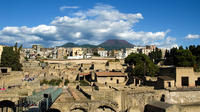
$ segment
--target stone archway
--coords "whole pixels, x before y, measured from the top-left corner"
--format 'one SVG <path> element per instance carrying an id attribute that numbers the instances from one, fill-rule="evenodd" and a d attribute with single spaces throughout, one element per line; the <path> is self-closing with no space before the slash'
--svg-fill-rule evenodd
<path id="1" fill-rule="evenodd" d="M 99 106 L 96 110 L 98 111 L 96 112 L 116 112 L 116 110 L 111 107 L 106 105 L 101 105 L 103 106 Z"/>
<path id="2" fill-rule="evenodd" d="M 11 108 L 13 112 L 17 112 L 16 111 L 15 103 L 9 100 L 4 100 L 0 101 L 0 109 L 7 108 Z"/>

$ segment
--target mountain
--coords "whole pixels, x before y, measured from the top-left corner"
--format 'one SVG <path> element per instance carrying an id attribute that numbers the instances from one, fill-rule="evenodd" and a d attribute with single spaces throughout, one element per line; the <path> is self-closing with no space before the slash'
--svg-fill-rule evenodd
<path id="1" fill-rule="evenodd" d="M 64 48 L 71 47 L 79 47 L 79 45 L 77 44 L 71 43 L 67 43 L 61 46 L 62 47 L 66 47 Z"/>
<path id="2" fill-rule="evenodd" d="M 98 46 L 87 44 L 80 45 L 72 43 L 67 43 L 61 46 L 62 47 L 66 47 L 64 48 L 71 47 L 79 47 L 90 48 L 94 48 Z"/>
<path id="3" fill-rule="evenodd" d="M 98 45 L 100 47 L 102 47 L 109 50 L 114 49 L 123 49 L 133 47 L 133 45 L 125 40 L 114 39 L 110 39 Z"/>
<path id="4" fill-rule="evenodd" d="M 72 43 L 67 43 L 61 46 L 62 47 L 66 47 L 64 48 L 71 47 L 76 47 L 91 48 L 95 48 L 100 47 L 104 48 L 108 50 L 119 49 L 123 49 L 133 47 L 133 45 L 125 40 L 114 39 L 110 39 L 106 41 L 96 46 L 97 45 L 85 44 L 81 45 Z"/>
<path id="5" fill-rule="evenodd" d="M 80 45 L 80 47 L 87 48 L 97 48 L 99 46 L 88 44 L 82 44 L 84 45 Z"/>

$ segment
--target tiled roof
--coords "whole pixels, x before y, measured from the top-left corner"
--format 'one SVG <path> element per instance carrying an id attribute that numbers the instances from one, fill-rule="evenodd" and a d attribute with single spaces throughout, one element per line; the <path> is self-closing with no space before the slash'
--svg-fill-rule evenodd
<path id="1" fill-rule="evenodd" d="M 127 75 L 121 72 L 96 72 L 96 75 L 99 76 L 127 76 Z"/>

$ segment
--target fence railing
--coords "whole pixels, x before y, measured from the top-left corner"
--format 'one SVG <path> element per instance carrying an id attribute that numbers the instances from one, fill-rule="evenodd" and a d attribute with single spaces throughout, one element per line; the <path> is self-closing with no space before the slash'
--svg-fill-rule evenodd
<path id="1" fill-rule="evenodd" d="M 62 92 L 62 88 L 48 88 L 48 89 L 35 93 L 37 92 L 32 93 L 34 94 L 25 98 L 23 98 L 19 100 L 17 105 L 16 106 L 16 112 L 44 112 L 49 109 L 51 105 L 52 105 Z"/>

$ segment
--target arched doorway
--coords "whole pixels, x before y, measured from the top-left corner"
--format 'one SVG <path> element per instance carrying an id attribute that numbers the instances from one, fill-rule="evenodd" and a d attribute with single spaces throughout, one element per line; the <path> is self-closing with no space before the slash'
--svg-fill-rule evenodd
<path id="1" fill-rule="evenodd" d="M 7 112 L 9 110 L 13 110 L 11 111 L 16 112 L 16 110 L 15 103 L 9 100 L 4 100 L 0 101 L 0 106 L 1 112 Z"/>

